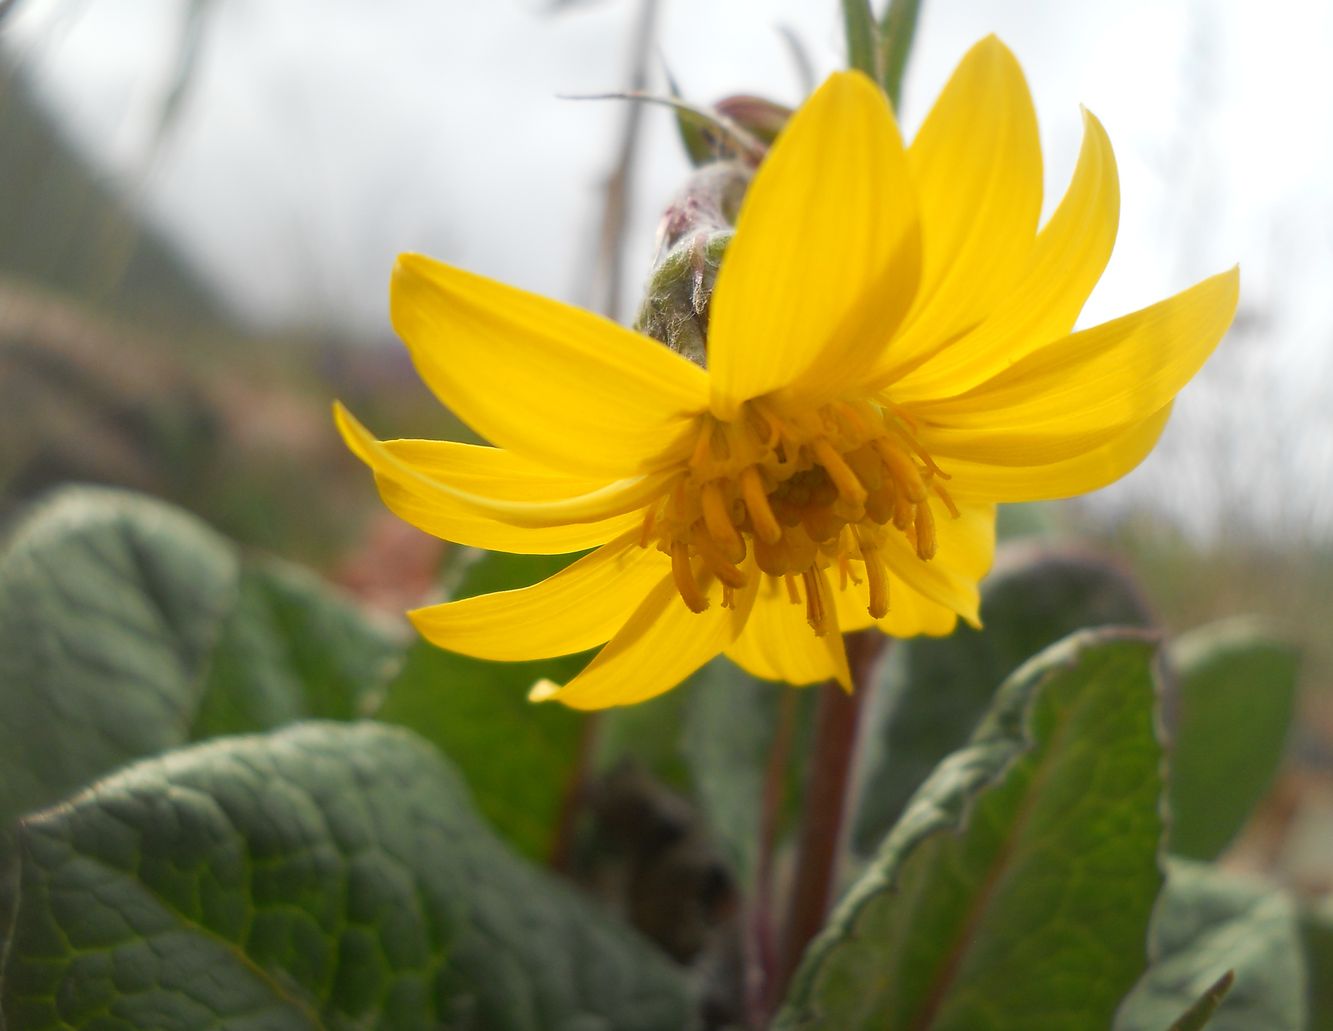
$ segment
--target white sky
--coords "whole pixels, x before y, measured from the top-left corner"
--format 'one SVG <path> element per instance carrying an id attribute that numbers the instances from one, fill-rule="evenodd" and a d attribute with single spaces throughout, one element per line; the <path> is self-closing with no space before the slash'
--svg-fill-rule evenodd
<path id="1" fill-rule="evenodd" d="M 384 294 L 394 253 L 415 249 L 546 294 L 585 302 L 590 240 L 622 113 L 618 104 L 557 99 L 621 88 L 635 2 L 589 1 L 552 16 L 545 0 L 217 0 L 188 106 L 163 151 L 144 167 L 155 114 L 171 69 L 182 0 L 19 0 L 0 41 L 29 68 L 80 143 L 129 188 L 241 311 L 260 326 L 316 320 L 377 342 L 388 336 Z M 1079 146 L 1081 102 L 1103 119 L 1117 151 L 1122 181 L 1121 231 L 1110 269 L 1085 313 L 1085 324 L 1136 308 L 1240 261 L 1243 302 L 1257 328 L 1233 337 L 1182 405 L 1160 456 L 1108 500 L 1154 493 L 1184 516 L 1223 463 L 1198 460 L 1200 442 L 1224 450 L 1235 493 L 1252 493 L 1262 505 L 1302 490 L 1300 522 L 1329 527 L 1333 458 L 1333 360 L 1333 4 L 1311 0 L 1122 0 L 1094 3 L 1071 0 L 926 0 L 903 107 L 909 135 L 962 52 L 985 33 L 996 31 L 1020 57 L 1036 99 L 1046 156 L 1048 210 L 1062 192 Z M 729 92 L 758 92 L 795 103 L 800 89 L 776 26 L 788 25 L 803 39 L 820 74 L 842 63 L 836 0 L 663 0 L 658 47 L 688 97 L 705 102 Z M 649 111 L 629 245 L 632 284 L 646 273 L 656 218 L 685 170 L 667 113 Z"/>

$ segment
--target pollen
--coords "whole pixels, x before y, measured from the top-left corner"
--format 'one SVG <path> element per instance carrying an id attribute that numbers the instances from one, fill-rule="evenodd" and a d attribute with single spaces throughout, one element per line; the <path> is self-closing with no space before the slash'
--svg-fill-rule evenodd
<path id="1" fill-rule="evenodd" d="M 782 580 L 789 602 L 804 606 L 807 621 L 818 636 L 837 630 L 830 590 L 860 589 L 872 619 L 883 619 L 890 610 L 890 577 L 885 552 L 891 534 L 899 534 L 918 561 L 931 561 L 940 545 L 930 499 L 937 498 L 944 512 L 957 518 L 957 509 L 941 482 L 949 478 L 919 443 L 914 422 L 898 409 L 869 402 L 837 402 L 793 415 L 760 401 L 748 403 L 732 422 L 702 415 L 687 464 L 669 494 L 646 512 L 641 544 L 654 545 L 670 557 L 673 580 L 684 603 L 696 613 L 708 607 L 707 587 L 715 580 L 722 586 L 724 607 L 754 574 Z M 837 573 L 830 581 L 822 571 Z"/>

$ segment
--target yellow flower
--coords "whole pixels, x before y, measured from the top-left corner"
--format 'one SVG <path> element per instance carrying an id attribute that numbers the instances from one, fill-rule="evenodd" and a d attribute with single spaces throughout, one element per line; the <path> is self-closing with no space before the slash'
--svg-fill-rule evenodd
<path id="1" fill-rule="evenodd" d="M 993 36 L 976 45 L 961 63 L 910 147 L 905 148 L 885 95 L 860 72 L 834 73 L 791 119 L 753 178 L 711 300 L 706 371 L 650 339 L 591 314 L 415 255 L 399 259 L 391 292 L 392 318 L 424 379 L 445 404 L 496 447 L 423 440 L 377 441 L 340 406 L 337 418 L 350 447 L 373 468 L 386 505 L 414 525 L 449 540 L 490 550 L 554 554 L 596 548 L 540 585 L 415 610 L 416 628 L 439 646 L 487 659 L 530 660 L 605 646 L 573 681 L 533 692 L 583 709 L 633 703 L 664 692 L 721 652 L 755 675 L 802 685 L 832 677 L 850 686 L 841 633 L 874 625 L 892 635 L 946 634 L 959 617 L 978 624 L 978 582 L 993 561 L 995 503 L 1066 497 L 1099 488 L 1133 469 L 1155 444 L 1175 396 L 1213 350 L 1233 317 L 1239 280 L 1235 269 L 1124 318 L 1071 334 L 1072 325 L 1108 259 L 1118 224 L 1116 163 L 1102 126 L 1086 112 L 1081 154 L 1065 197 L 1041 231 L 1042 169 L 1035 114 L 1020 67 Z"/>

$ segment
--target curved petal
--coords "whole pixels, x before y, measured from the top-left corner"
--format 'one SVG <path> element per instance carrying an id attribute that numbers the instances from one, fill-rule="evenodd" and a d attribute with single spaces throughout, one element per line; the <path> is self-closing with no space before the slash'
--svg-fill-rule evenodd
<path id="1" fill-rule="evenodd" d="M 1069 332 L 1110 258 L 1118 227 L 1120 194 L 1117 167 L 1109 138 L 1098 120 L 1084 109 L 1084 139 L 1072 180 L 1058 208 L 1038 236 L 1026 269 L 981 324 L 958 340 L 924 354 L 915 366 L 908 368 L 900 361 L 890 373 L 894 400 L 900 403 L 957 395 L 996 375 L 1033 350 Z"/>
<path id="2" fill-rule="evenodd" d="M 541 528 L 518 527 L 497 521 L 458 504 L 445 505 L 439 497 L 428 492 L 416 493 L 411 486 L 377 474 L 376 483 L 383 502 L 396 515 L 424 532 L 454 543 L 488 550 L 522 554 L 549 555 L 564 554 L 599 546 L 631 528 L 639 528 L 643 522 L 642 513 L 632 512 L 598 521 Z"/>
<path id="3" fill-rule="evenodd" d="M 933 559 L 922 561 L 904 537 L 898 534 L 887 534 L 883 548 L 884 559 L 895 578 L 928 601 L 957 613 L 971 625 L 980 627 L 978 583 L 992 565 L 995 543 L 995 506 L 988 504 L 959 505 L 959 517 L 953 518 L 936 499 L 931 499 L 931 506 L 936 530 L 937 548 Z M 890 586 L 890 617 L 897 601 Z"/>
<path id="4" fill-rule="evenodd" d="M 614 481 L 583 494 L 550 498 L 496 498 L 457 489 L 428 475 L 396 454 L 376 438 L 340 404 L 335 404 L 335 419 L 348 447 L 381 477 L 402 485 L 424 500 L 436 501 L 442 506 L 459 506 L 474 513 L 519 527 L 546 528 L 573 523 L 591 523 L 642 510 L 648 503 L 661 497 L 675 473 L 659 473 Z"/>
<path id="5" fill-rule="evenodd" d="M 489 441 L 558 468 L 620 477 L 661 467 L 688 446 L 683 440 L 690 418 L 708 407 L 707 376 L 698 367 L 658 343 L 593 314 L 415 255 L 402 255 L 395 268 L 390 294 L 391 320 L 408 347 L 420 375 L 444 404 Z"/>
<path id="6" fill-rule="evenodd" d="M 710 591 L 710 607 L 702 613 L 692 613 L 680 599 L 673 578 L 668 574 L 650 592 L 615 635 L 580 674 L 562 688 L 542 681 L 529 696 L 535 701 L 556 700 L 577 709 L 600 709 L 643 701 L 671 689 L 727 647 L 741 631 L 754 603 L 758 574 L 752 568 L 750 586 L 736 593 L 732 610 L 719 605 L 720 592 L 715 582 Z"/>
<path id="7" fill-rule="evenodd" d="M 712 411 L 719 419 L 731 419 L 743 401 L 777 391 L 797 392 L 803 397 L 834 393 L 862 377 L 909 306 L 916 284 L 919 246 L 905 154 L 893 115 L 881 90 L 858 71 L 833 74 L 792 117 L 760 167 L 742 205 L 735 233 L 722 263 L 711 304 L 708 353 Z"/>
<path id="8" fill-rule="evenodd" d="M 940 95 L 907 152 L 919 208 L 922 239 L 922 272 L 916 299 L 902 332 L 883 356 L 877 382 L 891 378 L 985 318 L 1008 293 L 1028 263 L 1040 216 L 1043 184 L 1042 160 L 1035 112 L 1023 72 L 1013 54 L 993 35 L 976 44 L 965 56 Z"/>
<path id="9" fill-rule="evenodd" d="M 846 627 L 817 636 L 806 621 L 805 607 L 790 602 L 785 586 L 773 577 L 765 576 L 744 631 L 724 652 L 730 659 L 754 676 L 798 686 L 835 679 L 848 691 L 852 688 L 842 634 Z"/>
<path id="10" fill-rule="evenodd" d="M 1092 450 L 1055 463 L 1032 466 L 997 465 L 953 460 L 947 464 L 953 479 L 949 485 L 950 494 L 958 501 L 1022 502 L 1061 499 L 1089 493 L 1120 479 L 1143 461 L 1155 446 L 1169 417 L 1171 405 Z"/>
<path id="11" fill-rule="evenodd" d="M 626 617 L 670 570 L 669 560 L 654 548 L 639 547 L 637 528 L 626 533 L 545 580 L 527 588 L 488 594 L 423 608 L 407 613 L 417 630 L 436 646 L 478 658 L 502 661 L 531 660 L 575 653 L 603 644 L 625 623 Z"/>
<path id="12" fill-rule="evenodd" d="M 958 458 L 981 463 L 1027 466 L 1058 462 L 1091 451 L 1163 409 L 1206 361 L 1232 322 L 1238 295 L 1238 271 L 1234 268 L 1148 308 L 1050 343 L 976 388 L 954 398 L 911 406 L 910 413 L 922 426 L 918 439 L 937 458 Z"/>

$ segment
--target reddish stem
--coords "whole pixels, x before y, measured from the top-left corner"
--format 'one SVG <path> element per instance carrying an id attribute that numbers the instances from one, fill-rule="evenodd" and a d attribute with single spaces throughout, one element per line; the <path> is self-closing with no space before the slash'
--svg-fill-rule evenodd
<path id="1" fill-rule="evenodd" d="M 778 960 L 773 901 L 773 858 L 795 723 L 797 696 L 795 690 L 783 689 L 779 697 L 778 721 L 766 768 L 762 795 L 754 896 L 748 923 L 747 986 L 748 1008 L 753 1026 L 763 1023 L 771 985 L 777 973 Z"/>
<path id="2" fill-rule="evenodd" d="M 871 677 L 888 638 L 874 629 L 847 635 L 846 643 L 854 690 L 849 696 L 834 681 L 821 685 L 811 768 L 804 803 L 797 865 L 777 976 L 768 995 L 770 1013 L 776 1008 L 809 943 L 823 926 L 837 879 L 860 714 L 871 685 Z"/>
<path id="3" fill-rule="evenodd" d="M 572 867 L 573 851 L 578 819 L 587 795 L 588 781 L 592 767 L 600 718 L 597 712 L 583 714 L 575 761 L 561 798 L 548 859 L 550 867 L 559 873 L 570 874 Z"/>

